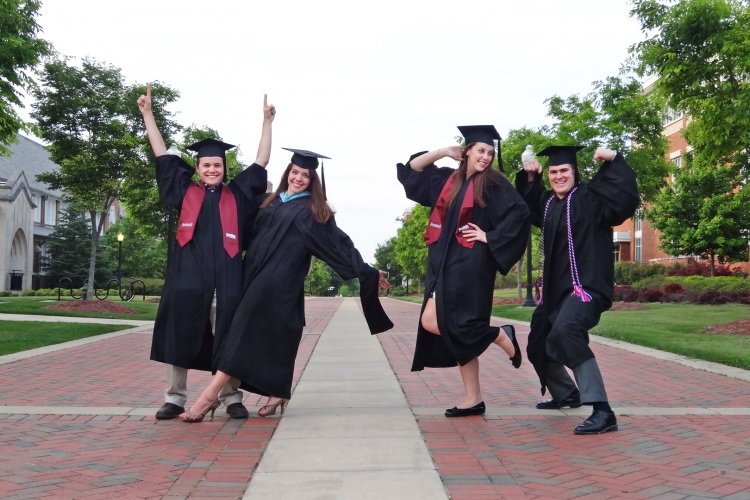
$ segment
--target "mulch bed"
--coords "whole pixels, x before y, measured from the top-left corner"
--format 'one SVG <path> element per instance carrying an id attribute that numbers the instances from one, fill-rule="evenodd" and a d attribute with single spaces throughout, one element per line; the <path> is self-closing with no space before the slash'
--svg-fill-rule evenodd
<path id="1" fill-rule="evenodd" d="M 508 305 L 517 304 L 519 305 L 523 303 L 524 299 L 510 298 L 504 298 L 494 297 L 493 300 L 492 304 L 495 305 Z"/>
<path id="2" fill-rule="evenodd" d="M 58 310 L 85 312 L 95 312 L 115 314 L 141 314 L 127 307 L 108 300 L 77 300 L 63 302 L 45 307 L 45 309 Z"/>
<path id="3" fill-rule="evenodd" d="M 149 303 L 159 303 L 160 301 L 160 297 L 153 297 L 155 298 L 150 298 L 145 300 L 144 302 Z"/>
<path id="4" fill-rule="evenodd" d="M 621 311 L 640 310 L 649 309 L 649 307 L 637 302 L 614 302 L 610 310 L 613 311 Z"/>
<path id="5" fill-rule="evenodd" d="M 701 330 L 705 333 L 723 335 L 750 335 L 750 319 L 744 319 L 728 323 L 712 325 Z"/>

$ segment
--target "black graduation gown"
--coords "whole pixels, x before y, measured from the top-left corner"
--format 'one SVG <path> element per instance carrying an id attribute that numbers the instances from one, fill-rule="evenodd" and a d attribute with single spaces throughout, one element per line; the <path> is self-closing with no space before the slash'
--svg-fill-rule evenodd
<path id="1" fill-rule="evenodd" d="M 506 275 L 523 254 L 528 239 L 529 225 L 529 209 L 508 180 L 499 174 L 496 183 L 489 182 L 485 198 L 487 207 L 473 206 L 471 222 L 486 232 L 487 244 L 477 241 L 471 250 L 461 245 L 455 236 L 461 204 L 470 180 L 464 182 L 456 199 L 447 210 L 439 239 L 428 247 L 424 300 L 422 311 L 432 292 L 436 292 L 437 320 L 441 335 L 432 334 L 419 325 L 412 371 L 418 371 L 426 367 L 452 367 L 458 364 L 464 365 L 483 353 L 499 334 L 499 328 L 490 326 L 492 301 L 496 271 Z M 398 178 L 404 187 L 407 198 L 420 204 L 434 209 L 444 185 L 455 169 L 430 165 L 420 172 L 413 171 L 408 163 L 397 165 Z"/>
<path id="2" fill-rule="evenodd" d="M 252 240 L 245 259 L 245 287 L 229 332 L 215 358 L 215 368 L 242 381 L 241 388 L 262 395 L 290 398 L 295 361 L 305 322 L 304 307 L 304 280 L 309 270 L 311 255 L 329 264 L 344 279 L 359 278 L 362 308 L 371 333 L 379 333 L 394 327 L 381 306 L 378 296 L 379 272 L 365 263 L 347 235 L 337 227 L 333 218 L 323 225 L 314 222 L 310 208 L 311 198 L 306 196 L 283 203 L 277 198 L 268 206 L 261 209 L 255 222 Z"/>
<path id="3" fill-rule="evenodd" d="M 639 202 L 635 173 L 619 153 L 612 162 L 605 162 L 590 181 L 580 183 L 571 201 L 571 213 L 572 235 L 579 277 L 585 291 L 592 295 L 592 301 L 587 303 L 572 295 L 573 289 L 568 248 L 566 211 L 567 197 L 559 200 L 553 191 L 545 189 L 541 176 L 537 175 L 533 182 L 529 183 L 526 171 L 520 171 L 516 177 L 516 187 L 530 207 L 532 224 L 541 228 L 546 203 L 552 197 L 544 228 L 543 303 L 536 308 L 532 317 L 531 330 L 528 341 L 527 354 L 540 379 L 543 395 L 546 387 L 546 365 L 549 357 L 571 368 L 595 357 L 589 346 L 588 330 L 597 325 L 601 314 L 611 307 L 614 282 L 613 249 L 613 227 L 622 223 L 634 214 Z"/>
<path id="4" fill-rule="evenodd" d="M 222 184 L 213 192 L 207 190 L 199 213 L 192 240 L 183 247 L 174 243 L 155 322 L 150 359 L 189 369 L 211 370 L 213 354 L 228 330 L 242 290 L 242 250 L 246 244 L 245 229 L 257 211 L 267 187 L 266 169 L 254 163 L 238 175 L 228 185 Z M 156 175 L 160 199 L 179 210 L 195 169 L 175 155 L 161 155 L 156 160 Z M 230 189 L 234 195 L 237 205 L 240 252 L 232 259 L 224 250 L 219 204 L 222 189 Z M 211 333 L 210 312 L 215 289 L 217 297 L 215 336 Z"/>

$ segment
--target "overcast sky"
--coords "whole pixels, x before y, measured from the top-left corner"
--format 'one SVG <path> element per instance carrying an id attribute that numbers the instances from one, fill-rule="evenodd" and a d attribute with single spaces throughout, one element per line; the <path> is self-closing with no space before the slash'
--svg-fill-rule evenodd
<path id="1" fill-rule="evenodd" d="M 349 234 L 365 259 L 372 262 L 376 245 L 395 235 L 400 223 L 395 220 L 411 205 L 396 178 L 396 163 L 406 161 L 411 153 L 453 144 L 457 125 L 494 124 L 504 137 L 509 129 L 548 123 L 543 100 L 553 95 L 587 94 L 593 81 L 616 75 L 630 45 L 642 39 L 637 22 L 628 17 L 629 5 L 625 0 L 533 0 L 515 1 L 481 0 L 380 0 L 376 2 L 288 0 L 132 0 L 125 2 L 94 0 L 45 0 L 40 14 L 44 35 L 61 54 L 78 57 L 90 56 L 121 68 L 129 83 L 159 80 L 181 91 L 181 99 L 171 107 L 182 125 L 207 125 L 219 131 L 225 141 L 242 146 L 243 162 L 252 163 L 260 136 L 263 93 L 277 108 L 268 178 L 276 185 L 291 156 L 281 146 L 310 150 L 332 157 L 325 165 L 329 201 L 336 207 L 338 225 Z"/>

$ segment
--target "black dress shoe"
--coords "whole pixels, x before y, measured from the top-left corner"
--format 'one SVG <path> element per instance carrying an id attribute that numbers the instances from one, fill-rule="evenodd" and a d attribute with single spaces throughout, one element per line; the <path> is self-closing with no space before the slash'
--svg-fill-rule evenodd
<path id="1" fill-rule="evenodd" d="M 161 420 L 165 420 L 177 418 L 180 414 L 185 413 L 184 407 L 174 404 L 166 402 L 156 413 L 155 418 Z"/>
<path id="2" fill-rule="evenodd" d="M 236 403 L 233 403 L 226 407 L 226 413 L 233 419 L 246 419 L 249 417 L 249 413 L 246 407 L 240 402 Z"/>
<path id="3" fill-rule="evenodd" d="M 565 399 L 559 402 L 556 401 L 552 398 L 537 403 L 536 406 L 537 409 L 560 409 L 564 407 L 577 408 L 582 406 L 582 404 L 579 391 L 576 389 L 572 394 Z"/>
<path id="4" fill-rule="evenodd" d="M 484 402 L 480 402 L 480 403 L 470 408 L 462 409 L 455 407 L 446 410 L 445 415 L 447 417 L 461 417 L 475 415 L 481 415 L 485 413 L 486 407 Z"/>
<path id="5" fill-rule="evenodd" d="M 521 365 L 522 361 L 522 353 L 519 345 L 516 338 L 514 327 L 511 325 L 502 325 L 501 327 L 510 339 L 515 349 L 514 354 L 510 359 L 514 368 L 518 369 Z"/>
<path id="6" fill-rule="evenodd" d="M 580 434 L 584 435 L 591 434 L 600 434 L 612 431 L 617 431 L 618 429 L 617 421 L 614 412 L 609 412 L 601 410 L 594 410 L 591 416 L 582 423 L 576 426 L 574 430 L 575 434 Z"/>

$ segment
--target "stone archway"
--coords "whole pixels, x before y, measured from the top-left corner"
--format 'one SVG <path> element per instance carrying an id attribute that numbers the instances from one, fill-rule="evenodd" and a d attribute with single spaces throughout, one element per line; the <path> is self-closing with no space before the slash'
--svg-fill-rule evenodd
<path id="1" fill-rule="evenodd" d="M 27 269 L 28 259 L 28 249 L 26 237 L 24 232 L 22 229 L 18 229 L 15 234 L 11 245 L 10 262 L 10 267 L 9 271 L 19 271 L 23 273 L 25 279 L 25 275 L 30 271 Z"/>

